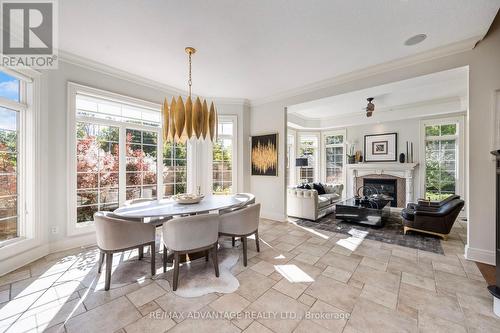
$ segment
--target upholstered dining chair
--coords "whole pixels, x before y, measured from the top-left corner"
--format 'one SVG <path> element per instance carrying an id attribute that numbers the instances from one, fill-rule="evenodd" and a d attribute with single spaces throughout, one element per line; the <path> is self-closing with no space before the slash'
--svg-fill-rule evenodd
<path id="1" fill-rule="evenodd" d="M 211 251 L 214 268 L 216 277 L 219 277 L 219 271 L 217 251 L 218 245 L 219 214 L 203 214 L 201 215 L 181 217 L 175 218 L 163 224 L 162 230 L 163 234 L 163 271 L 166 272 L 168 251 L 173 252 L 173 260 L 174 270 L 172 287 L 174 291 L 177 290 L 179 275 L 179 265 L 180 255 L 198 252 L 204 252 Z"/>
<path id="2" fill-rule="evenodd" d="M 104 259 L 106 256 L 105 290 L 109 290 L 110 286 L 113 254 L 117 252 L 121 252 L 136 248 L 141 249 L 145 246 L 150 246 L 151 251 L 151 275 L 155 275 L 155 226 L 151 224 L 142 223 L 135 221 L 129 221 L 118 218 L 113 214 L 109 212 L 96 212 L 94 216 L 96 231 L 97 244 L 100 251 L 100 257 L 98 271 L 100 274 Z"/>
<path id="3" fill-rule="evenodd" d="M 220 215 L 235 211 L 243 208 L 247 206 L 255 203 L 255 195 L 251 193 L 238 193 L 234 195 L 234 197 L 240 200 L 242 200 L 242 204 L 239 206 L 229 208 L 218 211 Z M 235 237 L 232 237 L 232 245 L 234 248 L 235 244 Z"/>
<path id="4" fill-rule="evenodd" d="M 255 233 L 256 248 L 258 253 L 260 250 L 258 230 L 260 214 L 260 204 L 252 204 L 240 209 L 221 215 L 220 214 L 219 235 L 224 236 L 230 236 L 234 239 L 236 237 L 240 237 L 243 245 L 243 260 L 244 266 L 247 266 L 247 237 Z"/>

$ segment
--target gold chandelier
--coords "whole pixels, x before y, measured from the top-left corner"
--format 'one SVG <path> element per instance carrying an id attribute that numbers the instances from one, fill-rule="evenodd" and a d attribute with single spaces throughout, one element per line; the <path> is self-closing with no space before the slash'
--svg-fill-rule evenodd
<path id="1" fill-rule="evenodd" d="M 188 54 L 189 62 L 188 96 L 184 104 L 182 96 L 174 97 L 173 96 L 169 106 L 167 98 L 165 98 L 162 108 L 163 124 L 163 136 L 164 142 L 177 142 L 184 143 L 192 138 L 208 140 L 212 142 L 217 139 L 218 117 L 213 101 L 210 104 L 210 109 L 206 100 L 201 101 L 198 96 L 193 104 L 191 94 L 192 82 L 191 59 L 196 50 L 191 47 L 186 47 L 184 51 Z"/>

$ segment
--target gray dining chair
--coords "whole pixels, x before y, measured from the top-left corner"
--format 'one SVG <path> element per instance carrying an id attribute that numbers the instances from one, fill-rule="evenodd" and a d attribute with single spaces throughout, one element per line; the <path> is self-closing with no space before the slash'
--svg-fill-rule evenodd
<path id="1" fill-rule="evenodd" d="M 168 251 L 173 252 L 173 260 L 174 270 L 172 287 L 174 291 L 177 290 L 179 274 L 180 255 L 188 254 L 198 252 L 205 252 L 208 261 L 208 252 L 211 252 L 216 277 L 219 277 L 219 272 L 217 250 L 218 246 L 219 214 L 203 214 L 200 215 L 175 218 L 163 224 L 162 230 L 163 234 L 163 271 L 166 272 Z"/>
<path id="2" fill-rule="evenodd" d="M 151 258 L 151 275 L 155 275 L 155 226 L 150 224 L 141 223 L 136 221 L 130 221 L 118 218 L 112 212 L 102 212 L 94 213 L 94 218 L 96 229 L 97 246 L 98 246 L 100 253 L 98 272 L 101 273 L 102 265 L 106 257 L 105 290 L 109 290 L 110 286 L 113 254 L 117 252 L 121 252 L 137 248 L 141 251 L 144 246 L 150 246 Z"/>
<path id="3" fill-rule="evenodd" d="M 243 245 L 243 258 L 244 266 L 247 266 L 247 237 L 255 233 L 256 248 L 259 253 L 260 249 L 258 230 L 260 215 L 260 204 L 252 204 L 240 209 L 221 215 L 220 214 L 219 235 L 224 236 L 231 236 L 233 240 L 233 247 L 235 237 L 240 237 Z"/>

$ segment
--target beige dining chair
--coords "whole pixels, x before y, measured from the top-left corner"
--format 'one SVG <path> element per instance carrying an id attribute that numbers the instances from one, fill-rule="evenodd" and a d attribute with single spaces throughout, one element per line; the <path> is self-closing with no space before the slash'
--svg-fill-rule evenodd
<path id="1" fill-rule="evenodd" d="M 207 251 L 211 252 L 216 277 L 219 277 L 219 272 L 217 250 L 218 246 L 219 214 L 203 214 L 200 215 L 175 218 L 163 224 L 162 230 L 163 234 L 163 271 L 166 272 L 168 251 L 173 252 L 173 260 L 174 270 L 172 287 L 174 291 L 177 290 L 179 274 L 180 255 L 188 254 L 198 252 L 204 252 L 208 255 Z"/>
<path id="2" fill-rule="evenodd" d="M 244 266 L 247 266 L 247 237 L 255 233 L 256 248 L 258 253 L 260 250 L 258 229 L 260 214 L 260 204 L 252 204 L 240 209 L 221 215 L 220 214 L 219 235 L 224 236 L 231 236 L 233 240 L 233 247 L 235 237 L 240 237 L 243 245 L 243 258 Z"/>
<path id="3" fill-rule="evenodd" d="M 243 193 L 238 193 L 233 196 L 239 200 L 242 200 L 242 204 L 238 206 L 225 209 L 219 211 L 220 215 L 235 211 L 243 208 L 247 206 L 255 203 L 255 197 L 256 196 L 251 193 L 245 193 L 241 192 Z M 232 237 L 232 245 L 234 248 L 235 244 L 235 237 Z"/>
<path id="4" fill-rule="evenodd" d="M 96 230 L 97 245 L 100 251 L 100 255 L 98 271 L 100 273 L 105 257 L 106 259 L 105 286 L 105 290 L 109 290 L 110 286 L 113 254 L 117 252 L 121 252 L 132 249 L 137 248 L 141 251 L 144 246 L 150 246 L 151 258 L 151 275 L 155 275 L 155 226 L 151 224 L 142 223 L 135 221 L 130 221 L 118 218 L 110 212 L 102 212 L 94 213 L 94 218 Z"/>

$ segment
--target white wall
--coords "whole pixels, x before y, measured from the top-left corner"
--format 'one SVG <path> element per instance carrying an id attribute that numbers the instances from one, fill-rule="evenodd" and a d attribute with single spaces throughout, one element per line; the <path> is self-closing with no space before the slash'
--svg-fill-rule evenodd
<path id="1" fill-rule="evenodd" d="M 175 92 L 153 85 L 146 85 L 143 80 L 138 84 L 129 80 L 84 66 L 74 64 L 60 60 L 58 69 L 45 71 L 42 76 L 41 83 L 42 94 L 41 98 L 42 106 L 41 143 L 43 159 L 39 162 L 44 170 L 44 184 L 41 189 L 43 194 L 39 200 L 43 202 L 44 214 L 38 223 L 44 228 L 45 234 L 44 242 L 37 248 L 25 253 L 18 253 L 16 257 L 5 259 L 0 270 L 0 275 L 23 265 L 48 253 L 66 249 L 95 243 L 95 237 L 93 233 L 80 236 L 68 237 L 67 232 L 67 201 L 68 195 L 67 164 L 67 116 L 68 112 L 67 89 L 68 82 L 73 82 L 157 103 L 161 103 L 166 95 L 170 98 Z M 238 177 L 238 192 L 250 191 L 249 177 L 249 150 L 248 140 L 250 128 L 249 106 L 241 100 L 215 99 L 219 114 L 236 115 L 238 124 L 238 155 L 237 159 Z M 56 234 L 49 232 L 53 226 L 58 230 Z M 211 177 L 205 173 L 204 177 Z"/>
<path id="2" fill-rule="evenodd" d="M 469 65 L 469 113 L 467 121 L 469 130 L 468 141 L 469 149 L 468 164 L 469 175 L 468 184 L 468 219 L 469 223 L 466 253 L 468 258 L 479 261 L 494 264 L 495 232 L 495 218 L 494 163 L 490 157 L 491 141 L 494 129 L 490 124 L 492 120 L 493 96 L 496 90 L 500 89 L 500 16 L 497 16 L 487 37 L 472 50 L 425 61 L 419 60 L 389 69 L 388 65 L 369 71 L 370 76 L 341 81 L 337 84 L 274 101 L 252 107 L 251 134 L 273 130 L 280 133 L 280 151 L 279 176 L 271 180 L 261 177 L 252 177 L 251 187 L 262 205 L 262 211 L 281 220 L 285 218 L 284 140 L 286 133 L 286 116 L 283 108 L 287 106 L 353 91 L 449 69 L 465 66 Z"/>

